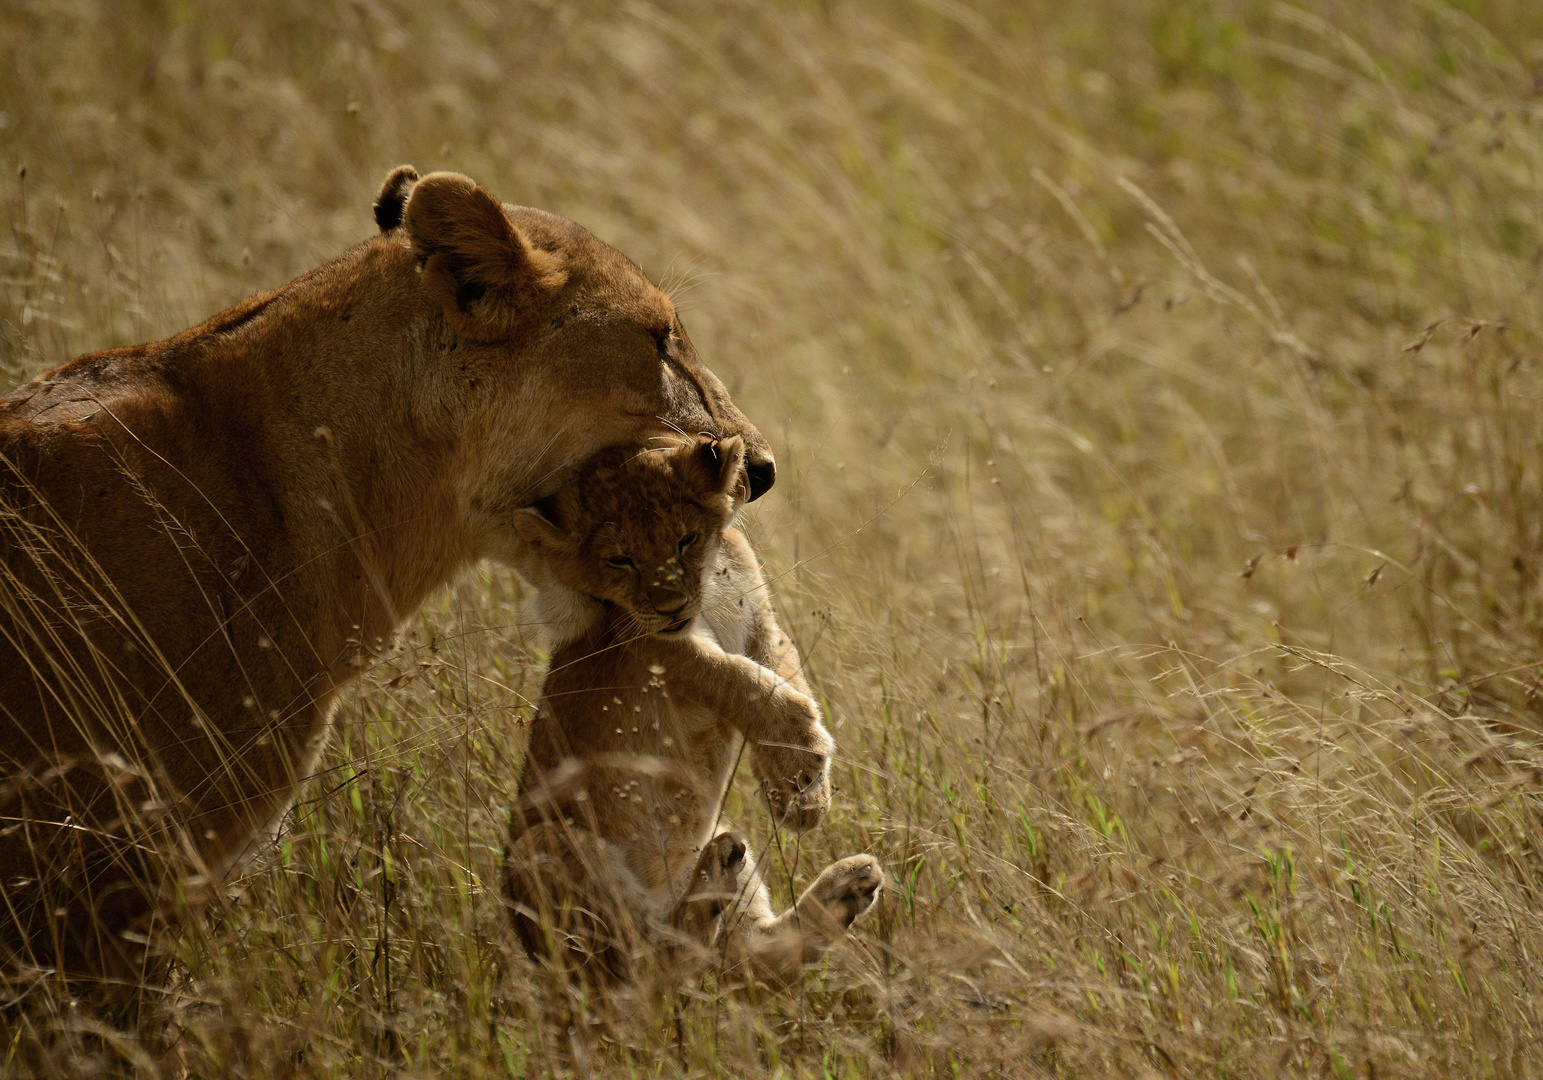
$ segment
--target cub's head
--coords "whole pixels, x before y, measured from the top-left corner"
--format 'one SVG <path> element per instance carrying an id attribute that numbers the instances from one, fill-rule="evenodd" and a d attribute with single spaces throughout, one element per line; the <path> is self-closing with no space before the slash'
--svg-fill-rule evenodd
<path id="1" fill-rule="evenodd" d="M 522 539 L 539 550 L 564 586 L 627 610 L 641 633 L 680 631 L 701 609 L 704 576 L 714 561 L 723 533 L 747 493 L 744 441 L 736 436 L 720 440 L 705 438 L 659 446 L 620 446 L 603 451 L 582 465 L 569 484 L 536 506 L 514 512 L 513 528 Z"/>

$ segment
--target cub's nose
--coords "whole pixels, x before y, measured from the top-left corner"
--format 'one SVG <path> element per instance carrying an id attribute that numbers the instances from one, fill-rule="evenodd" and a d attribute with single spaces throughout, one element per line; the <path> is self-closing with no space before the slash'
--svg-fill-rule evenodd
<path id="1" fill-rule="evenodd" d="M 763 460 L 747 461 L 746 467 L 749 483 L 749 501 L 755 501 L 775 484 L 775 460 L 768 454 Z"/>

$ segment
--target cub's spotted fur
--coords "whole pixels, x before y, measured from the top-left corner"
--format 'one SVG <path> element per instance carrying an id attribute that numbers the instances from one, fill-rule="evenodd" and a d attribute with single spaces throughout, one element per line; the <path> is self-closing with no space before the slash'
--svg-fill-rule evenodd
<path id="1" fill-rule="evenodd" d="M 534 955 L 566 957 L 588 981 L 611 982 L 632 978 L 647 948 L 674 957 L 706 942 L 714 925 L 722 925 L 723 960 L 732 973 L 776 986 L 790 982 L 870 906 L 883 878 L 877 860 L 863 854 L 832 863 L 789 910 L 777 916 L 742 839 L 719 828 L 719 811 L 742 737 L 775 818 L 800 829 L 815 825 L 828 807 L 831 741 L 802 675 L 797 652 L 776 621 L 757 559 L 744 535 L 730 524 L 742 495 L 744 444 L 731 437 L 654 449 L 615 449 L 601 453 L 551 499 L 516 516 L 515 528 L 545 555 L 542 565 L 556 580 L 543 583 L 539 601 L 558 638 L 520 787 L 524 802 L 511 823 L 505 885 L 515 927 Z"/>

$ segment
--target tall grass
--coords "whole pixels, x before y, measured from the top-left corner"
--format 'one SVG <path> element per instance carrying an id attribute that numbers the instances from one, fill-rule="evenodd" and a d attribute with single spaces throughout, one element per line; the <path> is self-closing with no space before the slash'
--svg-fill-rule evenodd
<path id="1" fill-rule="evenodd" d="M 754 513 L 755 535 L 841 745 L 836 806 L 825 828 L 772 854 L 783 897 L 832 856 L 872 850 L 892 874 L 878 909 L 802 993 L 751 1005 L 700 985 L 619 1030 L 587 1066 L 600 1075 L 1528 1076 L 1543 1073 L 1540 560 L 1543 555 L 1543 329 L 1537 317 L 1543 248 L 1543 9 L 1520 1 L 1297 6 L 1248 0 L 649 4 L 21 2 L 0 8 L 0 371 L 9 382 L 87 350 L 164 336 L 367 235 L 374 187 L 394 163 L 467 171 L 503 196 L 579 219 L 672 287 L 697 347 L 779 451 L 780 481 Z M 497 862 L 542 648 L 507 573 L 490 567 L 434 604 L 344 704 L 335 745 L 287 827 L 177 939 L 181 1026 L 195 1075 L 542 1075 L 568 1060 L 534 974 L 511 948 L 496 901 Z M 68 1036 L 94 1023 L 62 1002 L 0 1059 L 61 1073 L 156 1068 L 127 1035 Z M 733 813 L 764 842 L 767 825 L 746 797 Z"/>

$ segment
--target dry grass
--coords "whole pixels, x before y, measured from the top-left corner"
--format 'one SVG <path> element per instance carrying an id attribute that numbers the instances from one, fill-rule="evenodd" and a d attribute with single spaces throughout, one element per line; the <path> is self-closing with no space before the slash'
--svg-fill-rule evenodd
<path id="1" fill-rule="evenodd" d="M 1543 245 L 1543 8 L 1522 0 L 1297 6 L 1252 0 L 588 4 L 19 0 L 0 8 L 0 373 L 7 382 L 84 351 L 166 335 L 365 236 L 374 186 L 396 162 L 468 171 L 500 194 L 581 220 L 675 288 L 697 346 L 778 449 L 781 475 L 754 528 L 843 749 L 832 821 L 780 860 L 800 881 L 831 856 L 872 850 L 892 873 L 891 887 L 853 945 L 794 995 L 752 1008 L 700 986 L 621 1031 L 589 1063 L 602 1076 L 1534 1076 L 1543 1074 L 1543 852 L 1540 556 L 1543 552 L 1543 327 L 1537 318 Z M 371 673 L 344 705 L 337 745 L 285 834 L 179 940 L 183 1023 L 197 1075 L 543 1075 L 565 1059 L 530 972 L 511 956 L 492 891 L 526 708 L 540 670 L 509 575 L 489 568 L 416 619 L 399 660 Z M 60 1072 L 152 1070 L 128 1037 L 55 1035 L 0 1053 Z M 62 1002 L 38 1026 L 89 1027 Z M 766 834 L 746 799 L 739 821 Z"/>

